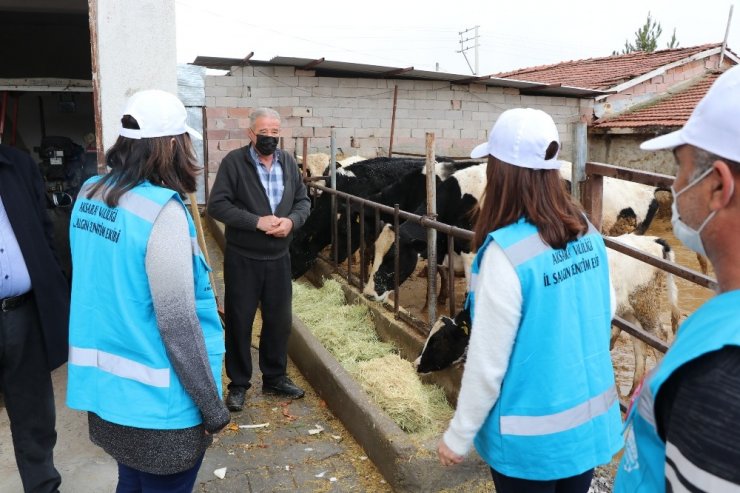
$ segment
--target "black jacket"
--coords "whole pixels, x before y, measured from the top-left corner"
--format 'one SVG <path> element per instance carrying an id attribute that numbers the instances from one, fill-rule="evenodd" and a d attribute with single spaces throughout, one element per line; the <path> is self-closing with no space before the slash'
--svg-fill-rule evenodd
<path id="1" fill-rule="evenodd" d="M 44 186 L 37 163 L 26 153 L 5 145 L 0 145 L 0 196 L 27 266 L 39 314 L 46 351 L 50 371 L 67 362 L 68 350 L 69 290 L 69 284 L 62 271 L 54 251 L 52 225 L 47 212 Z"/>
<path id="2" fill-rule="evenodd" d="M 293 223 L 291 234 L 284 238 L 271 237 L 256 228 L 259 217 L 272 215 L 268 197 L 260 181 L 259 175 L 249 154 L 248 145 L 230 152 L 222 161 L 209 197 L 207 210 L 209 215 L 225 224 L 225 236 L 228 247 L 251 259 L 277 259 L 287 254 L 293 233 L 304 224 L 309 214 L 310 204 L 303 181 L 294 159 L 287 153 L 277 150 L 279 160 L 283 169 L 284 193 L 274 215 L 291 219 Z"/>

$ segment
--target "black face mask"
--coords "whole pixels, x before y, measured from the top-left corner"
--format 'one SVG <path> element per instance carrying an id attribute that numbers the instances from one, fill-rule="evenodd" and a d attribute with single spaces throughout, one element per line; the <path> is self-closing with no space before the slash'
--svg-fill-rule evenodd
<path id="1" fill-rule="evenodd" d="M 273 154 L 277 148 L 278 144 L 278 139 L 277 137 L 262 135 L 257 135 L 257 139 L 255 145 L 256 148 L 259 153 L 265 156 L 268 156 Z"/>

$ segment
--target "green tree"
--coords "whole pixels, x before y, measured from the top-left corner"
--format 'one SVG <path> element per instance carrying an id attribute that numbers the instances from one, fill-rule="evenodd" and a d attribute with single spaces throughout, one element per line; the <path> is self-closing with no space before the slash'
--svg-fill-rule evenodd
<path id="1" fill-rule="evenodd" d="M 676 29 L 674 28 L 671 39 L 667 44 L 667 48 L 669 49 L 678 48 L 679 43 L 676 36 Z"/>
<path id="2" fill-rule="evenodd" d="M 621 51 L 613 51 L 613 55 L 630 53 L 635 51 L 654 52 L 657 48 L 658 40 L 662 33 L 662 28 L 659 22 L 652 18 L 651 14 L 649 11 L 645 22 L 634 34 L 634 41 L 626 40 Z M 674 27 L 672 38 L 667 45 L 667 48 L 674 48 L 678 47 L 678 41 L 676 37 L 676 32 Z"/>

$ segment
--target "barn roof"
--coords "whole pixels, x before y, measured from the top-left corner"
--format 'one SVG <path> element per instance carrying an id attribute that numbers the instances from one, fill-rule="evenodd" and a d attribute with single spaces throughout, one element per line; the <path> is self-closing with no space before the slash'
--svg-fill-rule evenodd
<path id="1" fill-rule="evenodd" d="M 229 70 L 235 66 L 292 66 L 300 69 L 311 70 L 318 76 L 346 78 L 377 78 L 440 81 L 448 82 L 452 84 L 480 84 L 488 86 L 517 88 L 523 94 L 588 98 L 608 94 L 604 91 L 592 88 L 587 88 L 560 83 L 545 83 L 497 77 L 492 75 L 476 76 L 433 71 L 417 70 L 412 67 L 393 67 L 327 60 L 323 58 L 317 59 L 278 56 L 268 60 L 254 60 L 251 54 L 244 58 L 227 58 L 198 56 L 192 64 L 214 69 Z"/>
<path id="2" fill-rule="evenodd" d="M 706 74 L 687 87 L 683 88 L 676 92 L 669 91 L 664 97 L 658 98 L 646 104 L 638 106 L 632 110 L 611 118 L 603 118 L 595 122 L 593 127 L 605 129 L 624 128 L 673 127 L 679 127 L 684 125 L 696 106 L 722 72 L 711 72 Z"/>
<path id="3" fill-rule="evenodd" d="M 568 61 L 555 64 L 531 67 L 495 74 L 499 78 L 524 80 L 546 84 L 559 83 L 565 85 L 601 90 L 619 90 L 619 86 L 639 77 L 648 75 L 657 70 L 664 70 L 719 53 L 721 49 L 721 42 L 690 47 L 660 50 L 652 52 L 639 52 L 596 58 Z M 724 54 L 736 63 L 740 63 L 736 54 L 727 49 Z"/>

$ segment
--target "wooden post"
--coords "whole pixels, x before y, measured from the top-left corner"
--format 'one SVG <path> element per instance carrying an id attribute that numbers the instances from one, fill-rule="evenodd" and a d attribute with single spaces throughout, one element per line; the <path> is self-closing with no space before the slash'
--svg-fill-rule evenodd
<path id="1" fill-rule="evenodd" d="M 430 328 L 434 323 L 436 316 L 437 293 L 436 286 L 437 264 L 437 230 L 433 228 L 427 228 L 428 269 L 427 286 L 427 306 Z M 436 162 L 435 153 L 435 134 L 426 132 L 426 188 L 427 210 L 427 217 L 436 221 L 436 177 L 435 166 Z"/>
<path id="2" fill-rule="evenodd" d="M 584 181 L 586 177 L 585 172 L 585 164 L 587 160 L 588 143 L 587 140 L 587 123 L 582 114 L 581 120 L 575 123 L 574 138 L 574 145 L 571 184 L 571 192 L 575 199 L 582 202 L 580 183 Z"/>
<path id="3" fill-rule="evenodd" d="M 394 137 L 395 121 L 396 115 L 397 101 L 398 89 L 398 85 L 394 85 L 394 90 L 393 105 L 392 112 L 391 125 L 390 136 L 388 157 L 392 157 L 392 153 Z"/>

